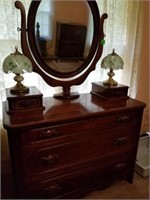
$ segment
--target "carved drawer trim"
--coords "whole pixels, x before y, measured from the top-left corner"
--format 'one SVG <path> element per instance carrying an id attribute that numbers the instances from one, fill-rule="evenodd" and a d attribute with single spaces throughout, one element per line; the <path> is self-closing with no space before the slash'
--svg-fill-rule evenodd
<path id="1" fill-rule="evenodd" d="M 49 179 L 47 175 L 45 178 L 35 177 L 38 179 L 33 181 L 28 180 L 26 183 L 27 185 L 27 193 L 30 194 L 36 195 L 42 198 L 60 198 L 64 196 L 69 192 L 70 194 L 77 190 L 81 192 L 83 188 L 89 187 L 91 184 L 91 187 L 98 185 L 104 185 L 110 182 L 110 183 L 117 179 L 128 179 L 131 175 L 131 170 L 130 160 L 132 156 L 133 155 L 123 154 L 122 155 L 107 157 L 100 159 L 98 163 L 95 165 L 89 165 L 88 164 L 86 168 L 81 168 L 77 170 L 70 173 L 65 173 L 59 176 L 54 177 Z M 37 182 L 37 181 L 41 184 L 36 184 Z"/>
<path id="2" fill-rule="evenodd" d="M 111 129 L 116 127 L 120 128 L 122 127 L 127 128 L 127 126 L 130 127 L 134 127 L 138 121 L 139 115 L 135 112 L 129 112 L 125 113 L 106 116 L 105 116 L 93 119 L 83 121 L 72 123 L 58 125 L 46 127 L 40 127 L 36 129 L 28 130 L 24 132 L 22 132 L 21 137 L 22 145 L 25 144 L 29 143 L 42 142 L 46 140 L 52 141 L 56 138 L 63 137 L 69 137 L 74 134 L 80 134 L 84 133 L 86 137 L 87 132 L 93 132 L 98 131 L 101 129 L 103 134 L 103 130 L 107 129 L 111 130 Z"/>
<path id="3" fill-rule="evenodd" d="M 57 145 L 50 145 L 44 146 L 43 142 L 43 147 L 38 145 L 32 145 L 22 148 L 23 158 L 24 173 L 29 177 L 37 173 L 43 174 L 44 173 L 48 173 L 53 170 L 56 174 L 60 167 L 62 169 L 68 168 L 73 166 L 77 163 L 87 162 L 88 160 L 92 160 L 98 157 L 105 156 L 111 154 L 115 154 L 119 153 L 128 152 L 135 148 L 135 145 L 133 145 L 133 142 L 137 136 L 130 130 L 124 130 L 126 129 L 121 130 L 116 128 L 112 130 L 112 134 L 108 133 L 104 131 L 103 135 L 99 134 L 91 135 L 90 134 L 86 137 L 79 140 L 74 140 L 70 142 Z"/>

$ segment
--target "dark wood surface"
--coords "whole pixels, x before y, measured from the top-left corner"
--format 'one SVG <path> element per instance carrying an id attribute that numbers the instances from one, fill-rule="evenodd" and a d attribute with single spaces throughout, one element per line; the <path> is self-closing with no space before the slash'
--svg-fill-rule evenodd
<path id="1" fill-rule="evenodd" d="M 126 111 L 128 110 L 131 111 L 135 109 L 140 108 L 142 109 L 145 105 L 145 104 L 139 101 L 130 98 L 126 100 L 118 100 L 110 102 L 111 101 L 108 102 L 94 95 L 88 93 L 86 94 L 80 94 L 80 98 L 73 100 L 68 100 L 70 99 L 62 100 L 56 99 L 52 97 L 45 97 L 43 100 L 43 105 L 45 106 L 45 110 L 42 113 L 42 119 L 40 120 L 34 119 L 33 114 L 34 113 L 30 112 L 29 111 L 27 119 L 25 118 L 21 118 L 21 120 L 16 117 L 16 121 L 14 117 L 13 122 L 12 124 L 11 121 L 11 116 L 6 113 L 6 108 L 5 101 L 3 106 L 4 114 L 4 126 L 7 128 L 16 128 L 18 127 L 23 128 L 27 126 L 32 126 L 37 124 L 46 124 L 46 123 L 50 124 L 73 121 L 78 121 L 85 118 L 87 119 L 93 116 L 97 116 L 97 117 L 105 115 L 109 112 L 111 114 L 118 113 L 123 110 Z M 40 112 L 40 116 L 41 118 L 41 114 Z"/>
<path id="2" fill-rule="evenodd" d="M 92 94 L 81 94 L 79 99 L 71 100 L 59 100 L 52 97 L 48 97 L 43 99 L 45 110 L 43 111 L 42 118 L 35 119 L 31 111 L 28 116 L 24 120 L 16 116 L 12 119 L 5 110 L 5 103 L 3 104 L 4 110 L 4 126 L 7 130 L 14 177 L 17 198 L 77 198 L 82 196 L 93 190 L 106 187 L 114 181 L 124 179 L 132 183 L 133 179 L 134 167 L 140 130 L 143 110 L 145 104 L 130 98 L 126 100 L 121 100 L 114 102 L 106 101 Z"/>

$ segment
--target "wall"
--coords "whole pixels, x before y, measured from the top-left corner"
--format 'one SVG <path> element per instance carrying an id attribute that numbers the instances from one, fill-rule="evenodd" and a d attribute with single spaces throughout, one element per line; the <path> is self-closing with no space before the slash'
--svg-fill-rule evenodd
<path id="1" fill-rule="evenodd" d="M 150 105 L 149 100 L 150 91 L 149 80 L 149 10 L 150 2 L 148 1 L 142 1 L 139 3 L 143 4 L 144 12 L 144 26 L 142 42 L 141 58 L 140 60 L 141 68 L 140 72 L 138 89 L 136 99 L 137 99 L 146 103 L 146 107 L 144 111 L 144 113 L 142 127 L 141 131 L 142 133 L 150 131 L 149 114 L 149 109 Z"/>

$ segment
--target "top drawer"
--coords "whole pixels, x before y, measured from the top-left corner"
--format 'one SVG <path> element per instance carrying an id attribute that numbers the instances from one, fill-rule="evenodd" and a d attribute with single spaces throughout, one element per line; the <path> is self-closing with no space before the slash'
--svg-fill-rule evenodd
<path id="1" fill-rule="evenodd" d="M 41 127 L 37 129 L 29 130 L 22 132 L 21 136 L 22 144 L 32 143 L 37 142 L 41 142 L 45 140 L 50 140 L 54 142 L 55 141 L 54 139 L 58 140 L 61 136 L 61 138 L 65 137 L 65 138 L 70 136 L 73 134 L 87 134 L 91 132 L 92 131 L 93 132 L 100 129 L 104 129 L 104 130 L 118 127 L 119 128 L 125 126 L 134 126 L 138 121 L 139 116 L 138 113 L 134 112 L 130 112 L 128 113 L 116 114 L 114 115 L 106 116 L 98 118 L 77 122 L 52 126 Z"/>

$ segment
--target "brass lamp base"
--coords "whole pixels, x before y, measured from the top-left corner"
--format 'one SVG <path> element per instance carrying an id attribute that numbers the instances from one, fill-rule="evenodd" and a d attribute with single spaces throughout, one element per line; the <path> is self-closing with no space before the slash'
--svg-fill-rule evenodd
<path id="1" fill-rule="evenodd" d="M 10 92 L 13 94 L 28 93 L 29 92 L 29 88 L 25 86 L 20 82 L 24 80 L 24 79 L 20 74 L 16 74 L 16 77 L 15 75 L 14 79 L 17 83 L 14 87 L 10 88 Z"/>
<path id="2" fill-rule="evenodd" d="M 118 84 L 119 83 L 112 78 L 110 78 L 102 83 L 104 84 L 102 85 L 107 86 L 117 86 Z"/>
<path id="3" fill-rule="evenodd" d="M 17 83 L 14 87 L 10 88 L 10 92 L 13 94 L 27 93 L 29 92 L 29 88 L 25 86 L 21 83 Z"/>
<path id="4" fill-rule="evenodd" d="M 110 68 L 110 70 L 107 74 L 109 77 L 109 79 L 103 82 L 103 85 L 106 86 L 117 86 L 118 84 L 117 80 L 116 82 L 112 77 L 116 74 L 114 73 L 112 68 Z"/>

